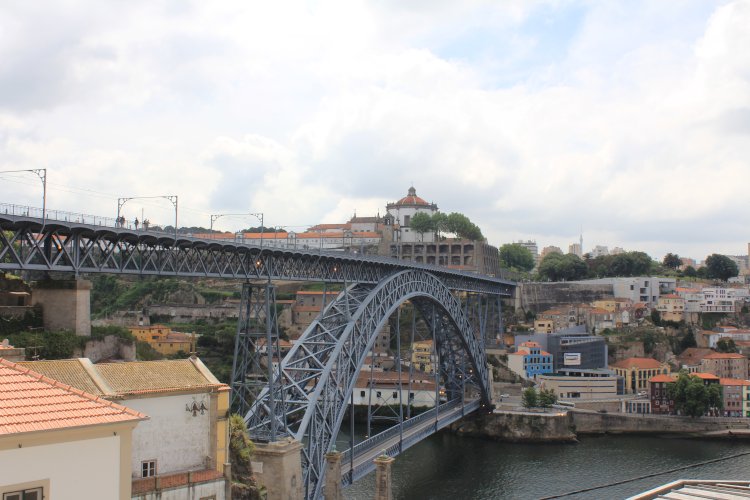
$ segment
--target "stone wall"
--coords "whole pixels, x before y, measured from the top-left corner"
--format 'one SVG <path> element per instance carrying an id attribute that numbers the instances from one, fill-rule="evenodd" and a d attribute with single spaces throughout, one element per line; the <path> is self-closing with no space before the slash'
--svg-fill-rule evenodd
<path id="1" fill-rule="evenodd" d="M 581 434 L 636 433 L 655 433 L 660 434 L 673 433 L 700 434 L 728 429 L 750 429 L 750 423 L 747 419 L 733 418 L 714 418 L 710 417 L 700 418 L 662 416 L 646 415 L 631 415 L 604 413 L 570 412 L 576 433 Z"/>
<path id="2" fill-rule="evenodd" d="M 451 429 L 459 435 L 487 438 L 503 441 L 520 442 L 572 442 L 576 440 L 571 417 L 565 413 L 541 413 L 537 414 L 522 412 L 505 412 L 503 413 L 477 414 L 469 416 L 458 422 L 451 425 Z"/>
<path id="3" fill-rule="evenodd" d="M 128 361 L 136 361 L 136 343 L 134 343 L 113 335 L 109 335 L 100 340 L 91 340 L 86 342 L 84 349 L 78 349 L 74 356 L 88 358 L 94 363 L 110 359 Z"/>
<path id="4" fill-rule="evenodd" d="M 557 307 L 562 304 L 590 303 L 590 302 L 614 297 L 612 285 L 559 282 L 553 283 L 519 283 L 517 289 L 515 309 L 525 312 L 530 311 L 536 313 Z"/>

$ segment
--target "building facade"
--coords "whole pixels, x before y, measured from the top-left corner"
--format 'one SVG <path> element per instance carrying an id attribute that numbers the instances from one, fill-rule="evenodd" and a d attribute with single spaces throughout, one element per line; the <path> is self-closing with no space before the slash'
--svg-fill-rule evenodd
<path id="1" fill-rule="evenodd" d="M 661 374 L 665 375 L 670 373 L 669 367 L 666 363 L 662 363 L 652 358 L 639 358 L 635 357 L 625 359 L 610 365 L 610 369 L 614 371 L 625 379 L 626 392 L 631 393 L 646 392 L 649 388 L 648 381 L 653 377 Z"/>
<path id="2" fill-rule="evenodd" d="M 583 370 L 565 369 L 552 374 L 538 375 L 537 381 L 542 389 L 553 390 L 559 399 L 582 400 L 613 399 L 624 392 L 624 380 L 611 371 L 599 369 L 595 370 Z"/>
<path id="3" fill-rule="evenodd" d="M 553 372 L 553 358 L 551 354 L 542 350 L 541 346 L 535 342 L 524 342 L 519 347 L 517 352 L 508 354 L 508 368 L 520 376 L 525 379 L 534 379 L 539 375 Z"/>
<path id="4" fill-rule="evenodd" d="M 748 379 L 748 359 L 743 355 L 736 353 L 720 353 L 716 352 L 703 357 L 701 361 L 701 371 L 715 375 L 720 378 L 725 378 Z"/>

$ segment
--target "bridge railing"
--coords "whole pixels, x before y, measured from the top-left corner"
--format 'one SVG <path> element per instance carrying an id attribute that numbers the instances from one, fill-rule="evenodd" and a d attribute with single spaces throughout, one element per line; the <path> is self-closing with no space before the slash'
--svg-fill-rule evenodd
<path id="1" fill-rule="evenodd" d="M 404 441 L 398 441 L 383 449 L 385 455 L 393 457 L 445 426 L 461 418 L 464 413 L 469 413 L 478 408 L 480 404 L 479 400 L 467 402 L 463 412 L 453 411 L 460 408 L 462 403 L 461 399 L 454 400 L 441 404 L 437 410 L 433 408 L 405 421 L 403 427 L 403 431 L 407 431 L 425 422 L 430 422 L 436 425 L 430 425 L 413 435 L 404 437 Z M 353 451 L 355 457 L 363 453 L 376 449 L 382 444 L 399 435 L 402 429 L 396 425 L 377 435 L 358 444 L 342 453 L 341 463 L 342 467 L 346 468 L 342 474 L 342 485 L 349 485 L 373 470 L 374 465 L 369 461 L 359 464 L 353 468 L 349 468 Z M 445 414 L 447 418 L 441 418 Z M 436 410 L 438 415 L 436 421 Z"/>

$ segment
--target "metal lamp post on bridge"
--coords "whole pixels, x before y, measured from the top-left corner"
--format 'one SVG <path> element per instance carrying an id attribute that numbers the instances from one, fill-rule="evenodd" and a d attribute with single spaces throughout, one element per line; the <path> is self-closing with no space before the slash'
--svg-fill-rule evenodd
<path id="1" fill-rule="evenodd" d="M 46 226 L 46 192 L 47 170 L 45 167 L 40 169 L 28 169 L 10 170 L 0 171 L 0 174 L 5 173 L 15 173 L 30 172 L 36 174 L 40 179 L 42 183 L 43 188 L 42 209 L 42 227 Z"/>
<path id="2" fill-rule="evenodd" d="M 177 241 L 178 231 L 178 195 L 159 195 L 157 196 L 142 196 L 132 197 L 118 198 L 117 216 L 116 220 L 120 220 L 122 206 L 129 201 L 136 199 L 155 199 L 157 198 L 166 199 L 172 203 L 174 207 L 175 213 L 174 229 L 175 235 L 175 245 Z"/>

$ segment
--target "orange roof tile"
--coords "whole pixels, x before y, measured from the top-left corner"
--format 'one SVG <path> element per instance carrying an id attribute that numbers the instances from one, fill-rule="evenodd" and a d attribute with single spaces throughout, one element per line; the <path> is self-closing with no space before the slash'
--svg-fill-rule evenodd
<path id="1" fill-rule="evenodd" d="M 661 368 L 663 364 L 653 358 L 648 358 L 632 357 L 617 362 L 609 366 L 620 368 L 629 368 L 650 369 Z"/>
<path id="2" fill-rule="evenodd" d="M 672 375 L 664 374 L 660 374 L 655 376 L 654 376 L 649 379 L 649 382 L 660 383 L 664 382 L 669 383 L 676 381 L 676 377 Z"/>
<path id="3" fill-rule="evenodd" d="M 0 359 L 0 435 L 4 435 L 133 421 L 147 420 L 146 415 L 123 406 L 71 387 L 7 360 Z"/>
<path id="4" fill-rule="evenodd" d="M 729 378 L 720 378 L 720 385 L 733 386 L 750 386 L 750 380 L 737 379 Z"/>
<path id="5" fill-rule="evenodd" d="M 692 373 L 691 376 L 694 376 L 704 380 L 719 380 L 719 377 L 713 374 L 700 372 L 695 372 L 697 373 Z"/>
<path id="6" fill-rule="evenodd" d="M 702 359 L 739 359 L 746 357 L 742 355 L 737 353 L 716 353 L 708 354 Z"/>

